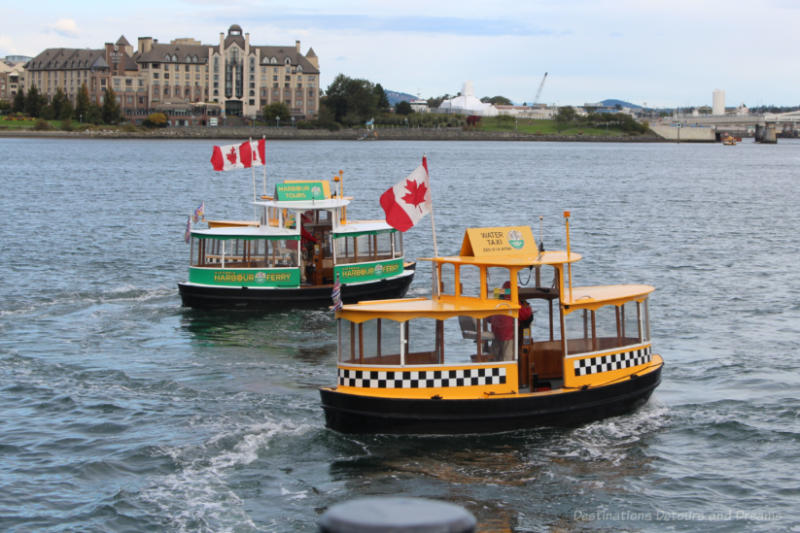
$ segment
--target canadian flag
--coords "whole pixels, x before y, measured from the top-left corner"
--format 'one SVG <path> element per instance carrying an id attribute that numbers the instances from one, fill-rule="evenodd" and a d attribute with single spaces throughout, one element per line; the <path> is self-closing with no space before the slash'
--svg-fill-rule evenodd
<path id="1" fill-rule="evenodd" d="M 386 223 L 398 230 L 404 232 L 415 225 L 419 220 L 432 211 L 432 202 L 427 161 L 424 156 L 421 165 L 402 181 L 382 194 L 380 202 L 386 216 Z"/>
<path id="2" fill-rule="evenodd" d="M 264 138 L 259 140 L 246 142 L 240 145 L 240 156 L 246 169 L 252 166 L 265 166 L 265 142 Z"/>
<path id="3" fill-rule="evenodd" d="M 265 140 L 261 139 L 257 141 L 246 141 L 238 145 L 214 146 L 211 159 L 212 167 L 217 171 L 224 171 L 242 168 L 249 168 L 252 166 L 264 166 L 265 162 Z"/>

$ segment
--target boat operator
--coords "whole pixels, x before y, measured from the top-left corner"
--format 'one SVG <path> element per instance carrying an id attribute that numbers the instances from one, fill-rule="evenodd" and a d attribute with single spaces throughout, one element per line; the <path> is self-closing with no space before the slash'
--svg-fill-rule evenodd
<path id="1" fill-rule="evenodd" d="M 493 357 L 497 360 L 512 361 L 514 358 L 514 318 L 506 315 L 494 315 L 488 318 L 494 338 L 491 349 Z M 532 319 L 532 311 L 528 302 L 520 298 L 520 302 L 521 307 L 518 313 L 518 321 L 519 327 L 517 335 L 524 329 L 530 326 Z M 506 281 L 503 285 L 503 291 L 500 296 L 501 299 L 510 299 L 510 282 Z"/>

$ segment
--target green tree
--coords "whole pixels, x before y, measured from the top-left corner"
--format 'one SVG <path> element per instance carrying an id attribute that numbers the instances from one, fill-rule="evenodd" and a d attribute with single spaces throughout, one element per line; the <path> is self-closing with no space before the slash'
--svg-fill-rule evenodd
<path id="1" fill-rule="evenodd" d="M 114 91 L 110 88 L 106 88 L 104 91 L 103 106 L 102 104 L 101 115 L 103 123 L 108 124 L 118 124 L 121 120 L 121 112 L 119 104 L 117 103 Z"/>
<path id="2" fill-rule="evenodd" d="M 20 89 L 16 93 L 13 100 L 12 105 L 12 112 L 17 113 L 21 113 L 25 111 L 25 96 L 24 91 Z"/>
<path id="3" fill-rule="evenodd" d="M 378 111 L 384 112 L 388 112 L 391 107 L 389 101 L 383 88 L 380 83 L 375 85 L 374 91 L 377 98 L 377 107 Z"/>
<path id="4" fill-rule="evenodd" d="M 3 100 L 1 101 L 0 102 L 0 114 L 7 114 L 8 112 L 11 108 L 11 103 L 7 101 Z"/>
<path id="5" fill-rule="evenodd" d="M 439 107 L 443 101 L 451 98 L 450 94 L 445 94 L 445 95 L 437 97 L 427 99 L 428 107 L 431 109 L 435 109 Z"/>
<path id="6" fill-rule="evenodd" d="M 485 103 L 489 103 L 493 105 L 512 105 L 512 102 L 507 98 L 503 96 L 495 96 L 493 97 L 485 97 L 481 98 L 481 102 Z"/>
<path id="7" fill-rule="evenodd" d="M 282 102 L 276 102 L 263 107 L 263 114 L 264 120 L 270 125 L 277 123 L 276 119 L 279 118 L 284 125 L 288 125 L 291 118 L 288 106 Z"/>
<path id="8" fill-rule="evenodd" d="M 376 114 L 378 100 L 373 84 L 367 80 L 350 78 L 340 73 L 327 89 L 323 102 L 333 113 L 336 121 L 348 125 L 359 124 L 364 122 Z"/>
<path id="9" fill-rule="evenodd" d="M 79 90 L 76 101 L 74 112 L 74 116 L 78 117 L 80 121 L 85 121 L 89 122 L 88 117 L 90 105 L 90 99 L 87 86 L 84 82 Z"/>
<path id="10" fill-rule="evenodd" d="M 44 99 L 40 94 L 35 85 L 32 85 L 28 91 L 25 100 L 25 112 L 30 116 L 36 118 L 40 116 L 44 103 Z"/>
<path id="11" fill-rule="evenodd" d="M 72 110 L 72 105 L 64 91 L 59 86 L 51 102 L 52 112 L 53 118 L 59 120 L 63 120 L 71 118 L 73 109 Z"/>
<path id="12" fill-rule="evenodd" d="M 408 115 L 413 113 L 413 109 L 408 101 L 399 101 L 395 106 L 395 112 L 399 115 Z"/>
<path id="13" fill-rule="evenodd" d="M 577 114 L 574 108 L 570 106 L 563 106 L 558 108 L 558 110 L 555 116 L 556 128 L 559 132 L 566 128 L 566 126 L 574 122 L 577 117 Z"/>
<path id="14" fill-rule="evenodd" d="M 102 123 L 102 109 L 97 104 L 91 103 L 88 108 L 86 115 L 84 117 L 84 121 L 90 123 L 97 125 Z"/>

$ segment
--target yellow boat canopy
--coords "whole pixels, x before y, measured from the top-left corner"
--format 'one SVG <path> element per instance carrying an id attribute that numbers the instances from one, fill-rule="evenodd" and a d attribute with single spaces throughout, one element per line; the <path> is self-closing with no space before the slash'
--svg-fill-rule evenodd
<path id="1" fill-rule="evenodd" d="M 503 315 L 514 316 L 520 306 L 505 300 L 482 300 L 475 298 L 462 298 L 456 302 L 418 298 L 366 301 L 344 306 L 341 310 L 336 313 L 337 318 L 343 318 L 351 322 L 359 323 L 378 318 L 402 322 L 419 318 L 427 318 L 439 320 L 444 320 L 461 315 L 467 315 L 477 318 L 485 318 L 495 315 Z"/>
<path id="2" fill-rule="evenodd" d="M 620 305 L 628 301 L 635 300 L 642 300 L 656 289 L 652 286 L 639 284 L 625 284 L 622 285 L 586 286 L 572 288 L 572 300 L 563 302 L 564 309 L 568 312 L 580 309 L 584 309 L 595 310 L 606 305 Z"/>

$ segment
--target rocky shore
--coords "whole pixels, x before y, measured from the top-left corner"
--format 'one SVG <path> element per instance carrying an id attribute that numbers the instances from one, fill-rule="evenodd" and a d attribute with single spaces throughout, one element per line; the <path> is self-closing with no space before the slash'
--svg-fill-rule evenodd
<path id="1" fill-rule="evenodd" d="M 171 127 L 151 130 L 97 129 L 71 132 L 56 130 L 43 131 L 33 130 L 0 130 L 0 137 L 98 138 L 143 139 L 236 139 L 264 137 L 273 140 L 376 140 L 487 141 L 538 141 L 561 142 L 666 142 L 663 138 L 651 132 L 641 135 L 606 136 L 528 134 L 516 132 L 490 132 L 467 130 L 460 128 L 400 128 L 369 131 L 362 129 L 344 129 L 337 131 L 298 129 L 294 128 L 242 127 Z"/>

